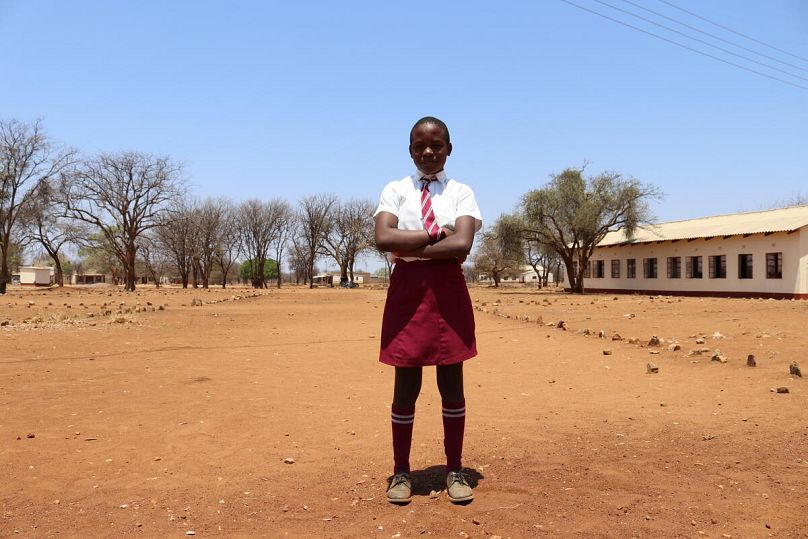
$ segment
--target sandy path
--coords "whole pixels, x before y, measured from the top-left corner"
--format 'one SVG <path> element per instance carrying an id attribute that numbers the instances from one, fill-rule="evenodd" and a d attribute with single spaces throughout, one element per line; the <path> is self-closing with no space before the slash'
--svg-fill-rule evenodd
<path id="1" fill-rule="evenodd" d="M 575 297 L 518 289 L 474 289 L 480 355 L 466 364 L 468 419 L 464 461 L 477 484 L 474 503 L 457 507 L 429 491 L 441 490 L 442 436 L 434 371 L 428 371 L 417 410 L 413 454 L 418 496 L 406 507 L 389 506 L 382 496 L 391 465 L 389 406 L 392 372 L 376 361 L 384 291 L 286 288 L 251 297 L 253 291 L 141 291 L 136 297 L 102 289 L 16 292 L 0 299 L 0 355 L 0 536 L 109 536 L 180 537 L 191 529 L 197 536 L 392 537 L 537 537 L 784 537 L 807 536 L 808 380 L 790 378 L 787 364 L 795 359 L 808 368 L 808 302 L 593 296 Z M 646 340 L 653 334 L 682 343 L 683 351 L 652 354 L 647 347 L 579 334 L 584 328 Z M 728 363 L 711 362 L 709 355 L 688 357 L 687 351 L 702 346 L 722 349 Z M 560 319 L 567 321 L 567 332 L 544 325 Z M 744 366 L 748 353 L 756 354 L 758 368 Z M 645 374 L 648 360 L 660 366 L 659 374 Z M 769 392 L 777 386 L 789 386 L 788 395 Z M 190 307 L 193 296 L 205 300 L 204 306 Z M 704 346 L 689 336 L 706 333 Z M 147 311 L 125 313 L 136 305 Z"/>

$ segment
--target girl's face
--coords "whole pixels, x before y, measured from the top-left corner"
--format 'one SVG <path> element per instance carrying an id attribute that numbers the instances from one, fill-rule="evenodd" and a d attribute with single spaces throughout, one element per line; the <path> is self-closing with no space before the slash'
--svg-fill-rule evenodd
<path id="1" fill-rule="evenodd" d="M 435 124 L 427 123 L 418 126 L 412 133 L 412 139 L 409 148 L 410 154 L 415 164 L 420 171 L 429 175 L 437 173 L 443 169 L 448 156 L 451 154 L 452 148 L 451 143 L 446 142 L 446 134 L 442 128 Z"/>

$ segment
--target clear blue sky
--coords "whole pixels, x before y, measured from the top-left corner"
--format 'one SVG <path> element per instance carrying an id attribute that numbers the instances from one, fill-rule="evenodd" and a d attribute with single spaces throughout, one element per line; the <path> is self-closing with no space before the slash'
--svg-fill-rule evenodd
<path id="1" fill-rule="evenodd" d="M 660 221 L 753 209 L 808 190 L 808 91 L 749 73 L 652 38 L 557 0 L 510 2 L 472 1 L 393 2 L 25 1 L 0 0 L 0 117 L 31 121 L 40 116 L 52 138 L 86 152 L 133 150 L 169 155 L 184 163 L 195 194 L 205 196 L 284 198 L 294 203 L 303 196 L 323 191 L 376 200 L 385 182 L 407 175 L 413 168 L 407 152 L 407 136 L 413 121 L 426 114 L 443 118 L 451 129 L 455 149 L 446 171 L 474 188 L 487 223 L 513 209 L 522 194 L 543 184 L 551 173 L 589 161 L 590 171 L 617 170 L 659 187 L 667 196 L 652 209 Z M 741 1 L 669 0 L 680 7 L 808 59 L 808 3 L 803 0 Z M 657 0 L 632 1 L 794 64 L 797 68 L 754 57 L 808 78 L 808 61 L 787 56 L 695 19 Z M 574 2 L 683 42 L 687 40 L 589 0 Z M 689 42 L 703 50 L 808 87 L 807 82 Z M 622 8 L 642 12 L 621 0 L 607 0 Z"/>

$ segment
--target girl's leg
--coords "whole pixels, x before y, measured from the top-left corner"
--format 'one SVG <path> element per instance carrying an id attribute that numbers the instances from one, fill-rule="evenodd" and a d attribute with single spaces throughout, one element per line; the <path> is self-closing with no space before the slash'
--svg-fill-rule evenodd
<path id="1" fill-rule="evenodd" d="M 463 384 L 463 362 L 455 364 L 437 367 L 437 381 L 442 400 L 442 409 L 444 432 L 444 444 L 447 461 L 447 472 L 453 472 L 460 471 L 462 467 L 461 463 L 465 421 L 465 404 Z"/>
<path id="2" fill-rule="evenodd" d="M 409 458 L 411 446 L 416 401 L 420 392 L 422 381 L 422 367 L 395 367 L 395 378 L 393 402 L 391 409 L 391 417 L 394 459 L 394 474 L 410 471 Z"/>

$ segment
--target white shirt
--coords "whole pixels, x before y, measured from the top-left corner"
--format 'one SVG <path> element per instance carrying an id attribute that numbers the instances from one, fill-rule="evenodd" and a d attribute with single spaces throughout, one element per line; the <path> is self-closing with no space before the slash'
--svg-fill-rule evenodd
<path id="1" fill-rule="evenodd" d="M 456 218 L 467 215 L 475 218 L 475 231 L 481 230 L 482 222 L 481 213 L 472 190 L 469 186 L 447 177 L 444 170 L 433 176 L 428 176 L 416 170 L 415 174 L 387 184 L 383 190 L 374 217 L 384 210 L 398 217 L 398 230 L 424 230 L 421 209 L 421 177 L 434 177 L 436 181 L 432 181 L 429 185 L 430 197 L 437 224 L 442 227 L 454 227 Z M 414 260 L 418 259 L 409 257 L 404 260 Z"/>

